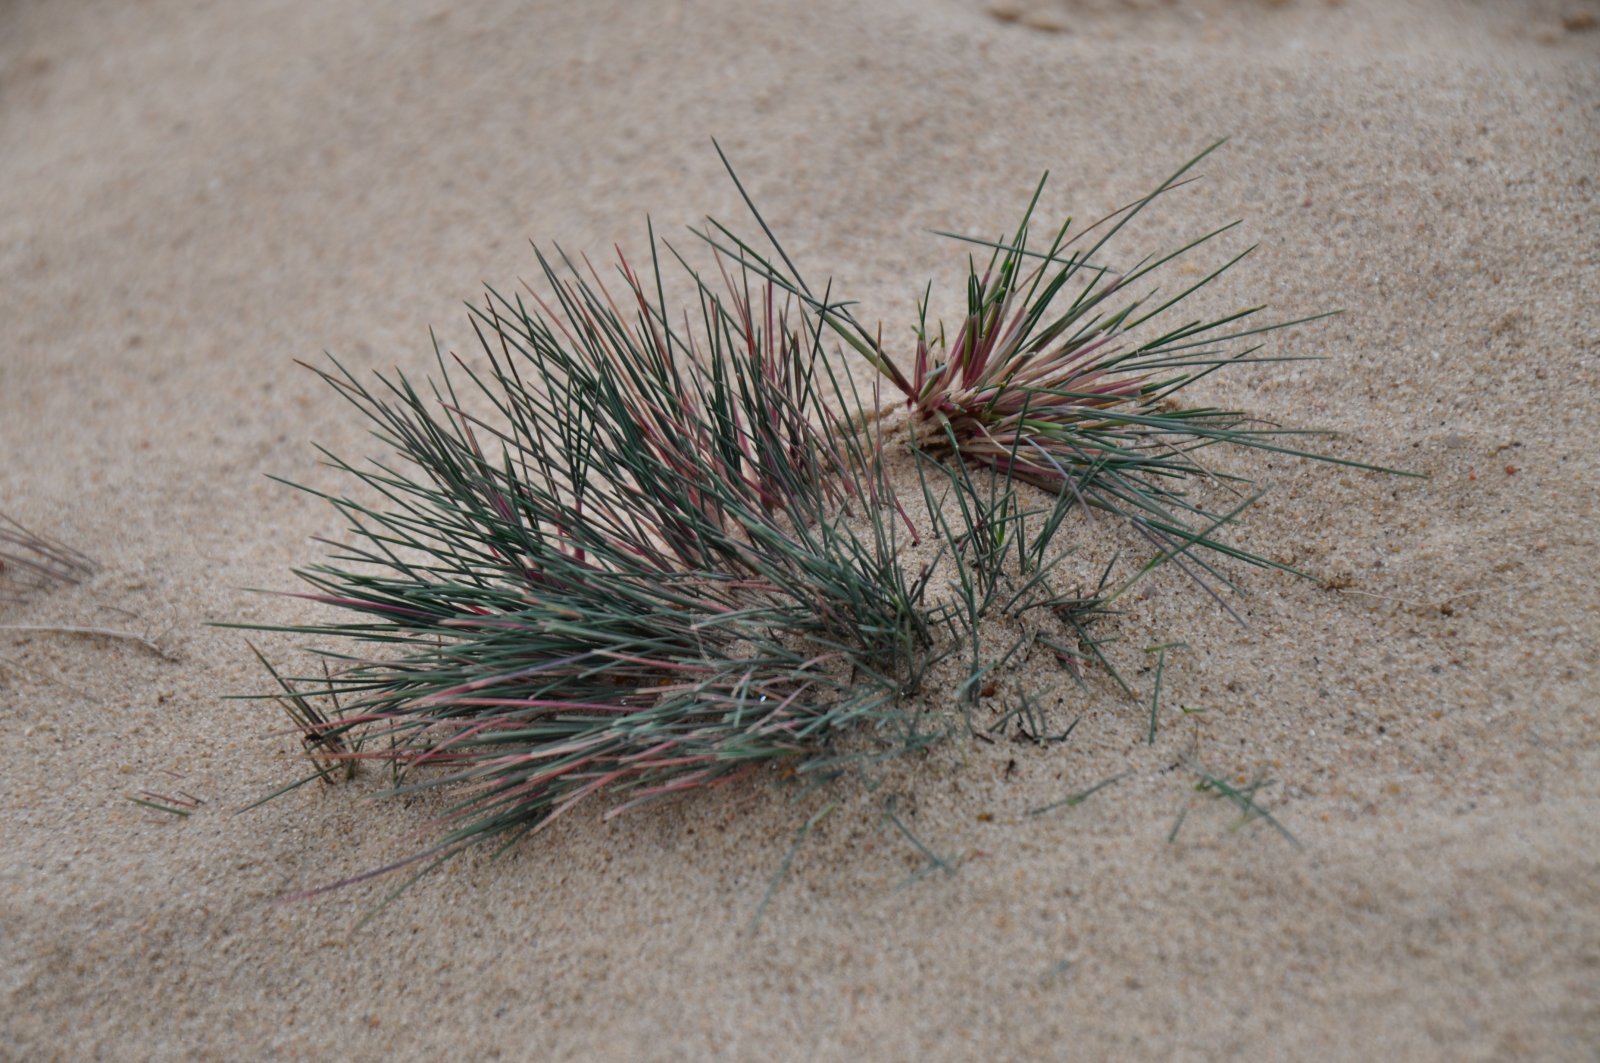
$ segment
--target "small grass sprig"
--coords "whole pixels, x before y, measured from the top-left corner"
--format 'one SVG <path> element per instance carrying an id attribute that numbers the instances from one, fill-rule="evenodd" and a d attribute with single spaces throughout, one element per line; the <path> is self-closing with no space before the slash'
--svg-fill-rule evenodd
<path id="1" fill-rule="evenodd" d="M 1227 800 L 1239 809 L 1240 817 L 1231 829 L 1237 829 L 1257 820 L 1264 820 L 1297 849 L 1304 849 L 1303 844 L 1266 809 L 1257 800 L 1257 793 L 1274 785 L 1274 781 L 1259 773 L 1248 781 L 1235 784 L 1202 766 L 1188 762 L 1187 767 L 1197 780 L 1194 785 L 1195 792 Z M 1168 843 L 1175 842 L 1188 812 L 1187 806 L 1179 815 L 1167 837 Z"/>

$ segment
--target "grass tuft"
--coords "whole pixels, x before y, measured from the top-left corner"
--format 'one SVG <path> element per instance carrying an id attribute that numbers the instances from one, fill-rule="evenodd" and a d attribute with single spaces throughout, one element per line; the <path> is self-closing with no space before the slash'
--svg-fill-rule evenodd
<path id="1" fill-rule="evenodd" d="M 31 531 L 4 513 L 0 513 L 0 603 L 19 603 L 31 593 L 53 584 L 78 584 L 97 571 L 97 566 L 88 556 L 45 535 Z"/>
<path id="2" fill-rule="evenodd" d="M 966 312 L 952 336 L 928 321 L 928 294 L 922 296 L 909 350 L 897 354 L 883 339 L 883 330 L 857 320 L 848 302 L 813 292 L 746 193 L 745 199 L 774 253 L 770 257 L 714 219 L 702 237 L 806 302 L 836 336 L 902 394 L 915 444 L 958 467 L 985 466 L 1068 497 L 1084 509 L 1114 513 L 1157 549 L 1156 564 L 1171 561 L 1208 591 L 1233 585 L 1213 562 L 1220 557 L 1293 572 L 1288 566 L 1233 544 L 1217 533 L 1260 496 L 1240 490 L 1249 480 L 1201 462 L 1201 452 L 1222 444 L 1378 471 L 1390 471 L 1306 449 L 1298 440 L 1334 433 L 1279 427 L 1235 410 L 1182 404 L 1183 392 L 1220 369 L 1302 359 L 1263 353 L 1262 336 L 1331 315 L 1261 321 L 1264 306 L 1248 306 L 1209 320 L 1182 317 L 1185 300 L 1213 284 L 1255 249 L 1246 249 L 1173 291 L 1152 283 L 1238 224 L 1221 225 L 1166 253 L 1148 255 L 1117 269 L 1100 263 L 1127 225 L 1159 199 L 1195 180 L 1190 174 L 1221 142 L 1197 155 L 1148 194 L 1074 233 L 1070 217 L 1035 247 L 1034 214 L 1048 174 L 1041 180 L 1012 235 L 990 240 L 939 232 L 988 253 L 970 258 L 964 283 Z M 1244 501 L 1230 512 L 1218 511 L 1200 498 L 1197 483 Z"/>
<path id="3" fill-rule="evenodd" d="M 540 255 L 547 290 L 526 298 L 493 292 L 474 312 L 484 365 L 438 355 L 439 378 L 420 389 L 400 374 L 367 385 L 337 363 L 314 369 L 366 417 L 395 460 L 361 465 L 324 455 L 381 503 L 323 495 L 347 520 L 352 544 L 301 574 L 313 590 L 301 596 L 341 611 L 339 621 L 287 628 L 358 648 L 323 650 L 332 668 L 322 677 L 275 677 L 278 700 L 317 749 L 319 777 L 335 762 L 388 761 L 398 773 L 395 795 L 448 786 L 453 795 L 438 858 L 480 841 L 519 837 L 604 792 L 611 816 L 664 796 L 726 783 L 767 762 L 791 760 L 799 773 L 828 767 L 827 739 L 858 723 L 914 733 L 898 703 L 930 648 L 934 615 L 901 559 L 906 533 L 872 439 L 844 429 L 841 385 L 822 356 L 822 332 L 788 297 L 745 271 L 724 272 L 716 289 L 691 272 L 697 296 L 689 314 L 671 316 L 661 299 L 660 249 L 653 239 L 649 283 L 620 258 L 612 291 L 594 270 Z M 340 705 L 325 716 L 309 700 L 320 693 Z"/>
<path id="4" fill-rule="evenodd" d="M 321 676 L 285 676 L 257 652 L 317 769 L 285 790 L 378 760 L 390 768 L 389 794 L 448 793 L 436 845 L 346 883 L 425 862 L 424 871 L 486 840 L 505 846 L 602 794 L 612 816 L 657 799 L 728 783 L 767 763 L 786 762 L 791 777 L 817 787 L 849 768 L 924 747 L 954 729 L 927 718 L 923 682 L 936 673 L 973 735 L 972 708 L 1039 647 L 1078 679 L 1099 664 L 1131 695 L 1090 630 L 1137 581 L 1170 561 L 1221 600 L 1222 558 L 1283 569 L 1220 536 L 1256 498 L 1245 479 L 1201 464 L 1199 453 L 1219 443 L 1371 468 L 1298 448 L 1300 434 L 1231 411 L 1179 404 L 1183 391 L 1219 368 L 1266 361 L 1258 337 L 1302 321 L 1255 323 L 1260 307 L 1173 325 L 1173 310 L 1239 262 L 1240 254 L 1173 294 L 1145 286 L 1157 272 L 1231 229 L 1230 225 L 1119 270 L 1099 264 L 1113 237 L 1152 202 L 1184 184 L 1206 150 L 1148 195 L 1075 235 L 1069 218 L 1040 249 L 1029 242 L 1042 181 L 1012 236 L 992 241 L 956 237 L 988 253 L 968 266 L 965 316 L 951 338 L 928 323 L 925 293 L 908 353 L 893 352 L 827 287 L 808 286 L 746 194 L 770 256 L 713 220 L 705 232 L 714 268 L 703 273 L 652 233 L 642 270 L 621 255 L 604 275 L 586 260 L 536 250 L 541 284 L 513 294 L 490 289 L 471 315 L 480 352 L 470 361 L 435 347 L 436 376 L 420 384 L 397 372 L 362 379 L 333 359 L 311 368 L 367 420 L 386 458 L 358 463 L 321 451 L 353 489 L 320 495 L 342 515 L 346 534 L 325 562 L 301 570 L 306 599 L 335 611 L 325 621 L 273 628 L 313 637 L 325 662 Z M 1063 590 L 1061 531 L 1072 511 L 1114 513 L 1156 552 L 1118 580 L 1119 549 L 1092 590 Z M 904 406 L 909 469 L 893 478 L 885 446 L 900 430 L 831 357 L 839 341 L 869 363 Z M 1031 692 L 995 724 L 1041 746 L 1066 740 L 1078 721 L 1053 734 Z M 754 916 L 758 923 L 801 843 L 835 806 L 831 802 L 801 827 Z M 907 830 L 890 801 L 882 813 L 936 870 L 954 868 Z M 1148 738 L 1156 738 L 1162 671 L 1169 644 L 1159 646 Z M 833 740 L 848 732 L 878 735 L 874 747 L 841 752 Z M 1233 492 L 1225 508 L 1201 502 L 1198 484 Z M 1033 813 L 1079 804 L 1121 774 Z M 668 301 L 666 270 L 692 293 L 678 306 Z M 1252 790 L 1232 792 L 1210 778 L 1210 789 L 1255 808 Z"/>

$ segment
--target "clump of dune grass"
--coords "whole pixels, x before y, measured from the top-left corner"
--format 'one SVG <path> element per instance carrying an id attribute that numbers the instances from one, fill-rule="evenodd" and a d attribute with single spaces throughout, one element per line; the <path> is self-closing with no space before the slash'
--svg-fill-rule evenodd
<path id="1" fill-rule="evenodd" d="M 1101 234 L 1079 251 L 1064 224 L 1041 251 L 1027 245 L 1037 191 L 1013 237 L 984 243 L 991 256 L 967 276 L 967 315 L 951 340 L 928 325 L 925 294 L 907 366 L 826 287 L 809 287 L 757 212 L 770 254 L 713 221 L 711 282 L 652 233 L 644 272 L 621 256 L 606 275 L 585 261 L 538 253 L 542 284 L 516 295 L 490 289 L 471 315 L 480 350 L 469 360 L 435 349 L 437 375 L 421 386 L 398 372 L 362 380 L 334 360 L 313 369 L 366 419 L 389 458 L 356 464 L 322 452 L 355 490 L 324 495 L 348 524 L 328 561 L 302 570 L 307 599 L 336 610 L 335 619 L 278 629 L 314 637 L 326 663 L 322 676 L 290 677 L 267 665 L 318 769 L 302 783 L 377 760 L 389 766 L 393 796 L 440 788 L 449 794 L 437 842 L 376 874 L 419 861 L 437 862 L 489 839 L 506 845 L 592 799 L 614 815 L 659 798 L 723 784 L 776 761 L 820 778 L 837 769 L 840 735 L 873 734 L 886 754 L 918 748 L 949 730 L 918 695 L 929 669 L 956 667 L 953 703 L 970 708 L 991 678 L 1040 645 L 1074 673 L 1103 657 L 1088 629 L 1135 580 L 1167 561 L 1226 583 L 1214 555 L 1274 566 L 1217 535 L 1250 502 L 1216 511 L 1191 498 L 1190 484 L 1238 479 L 1200 464 L 1195 452 L 1219 443 L 1298 454 L 1282 430 L 1230 411 L 1177 406 L 1180 391 L 1220 367 L 1262 360 L 1253 337 L 1295 322 L 1245 326 L 1257 307 L 1206 322 L 1152 325 L 1238 259 L 1175 294 L 1128 294 L 1145 277 L 1228 228 L 1119 271 L 1096 263 L 1110 240 L 1137 212 L 1180 183 L 1190 167 L 1089 231 Z M 1057 565 L 1072 553 L 1054 541 L 1072 511 L 1093 508 L 1119 515 L 1157 549 L 1118 582 L 1109 565 L 1094 588 L 1061 589 Z M 866 359 L 902 397 L 911 429 L 897 436 L 833 358 L 837 339 Z M 1007 719 L 1040 745 L 1061 740 L 1026 697 Z M 694 293 L 677 309 L 667 300 L 664 265 Z M 899 477 L 887 469 L 903 439 L 909 454 Z"/>
<path id="2" fill-rule="evenodd" d="M 32 531 L 5 514 L 0 512 L 0 603 L 19 603 L 31 594 L 52 585 L 68 585 L 80 583 L 96 571 L 96 565 L 87 555 L 46 535 Z"/>
<path id="3" fill-rule="evenodd" d="M 900 392 L 911 423 L 912 445 L 968 465 L 986 466 L 1057 493 L 1070 493 L 1084 510 L 1110 511 L 1206 588 L 1233 583 L 1211 562 L 1217 555 L 1293 572 L 1281 563 L 1231 544 L 1218 533 L 1261 496 L 1248 479 L 1201 462 L 1200 453 L 1218 445 L 1266 451 L 1377 471 L 1375 466 L 1306 450 L 1296 440 L 1331 433 L 1268 424 L 1241 411 L 1182 404 L 1183 391 L 1220 369 L 1300 359 L 1262 353 L 1263 335 L 1330 315 L 1262 322 L 1263 306 L 1250 305 L 1210 319 L 1186 317 L 1186 300 L 1218 280 L 1255 249 L 1246 248 L 1173 292 L 1154 284 L 1163 268 L 1181 262 L 1240 223 L 1222 225 L 1172 250 L 1119 266 L 1107 264 L 1116 236 L 1145 209 L 1195 178 L 1186 177 L 1220 142 L 1192 159 L 1150 193 L 1074 233 L 1070 217 L 1040 246 L 1029 243 L 1045 175 L 1012 235 L 992 240 L 939 233 L 989 251 L 985 260 L 971 258 L 964 282 L 966 314 L 952 336 L 928 322 L 926 291 L 908 350 L 896 352 L 879 327 L 858 320 L 848 302 L 810 288 L 740 184 L 740 188 L 771 249 L 764 252 L 714 219 L 703 238 L 802 300 L 834 334 Z M 1230 505 L 1216 509 L 1200 499 L 1196 487 L 1222 485 Z"/>
<path id="4" fill-rule="evenodd" d="M 873 441 L 840 420 L 845 393 L 824 357 L 819 328 L 775 287 L 735 271 L 717 289 L 693 277 L 698 297 L 689 316 L 668 315 L 661 294 L 659 253 L 643 278 L 621 259 L 612 283 L 564 258 L 541 257 L 545 294 L 511 297 L 492 291 L 473 314 L 483 353 L 479 365 L 438 354 L 438 378 L 423 390 L 397 374 L 368 385 L 335 364 L 315 370 L 365 416 L 397 460 L 359 465 L 325 455 L 379 501 L 325 496 L 347 518 L 355 543 L 301 574 L 314 588 L 305 597 L 341 610 L 342 620 L 291 629 L 360 648 L 325 648 L 333 666 L 321 681 L 280 679 L 282 702 L 326 694 L 338 712 L 296 716 L 322 757 L 351 762 L 382 759 L 403 770 L 395 794 L 448 785 L 458 798 L 445 814 L 452 827 L 417 860 L 489 838 L 516 838 L 603 792 L 612 815 L 665 795 L 725 783 L 766 762 L 817 760 L 833 734 L 859 724 L 905 729 L 899 700 L 916 686 L 931 650 L 938 611 L 925 602 L 926 580 L 901 557 L 912 530 L 900 513 Z"/>

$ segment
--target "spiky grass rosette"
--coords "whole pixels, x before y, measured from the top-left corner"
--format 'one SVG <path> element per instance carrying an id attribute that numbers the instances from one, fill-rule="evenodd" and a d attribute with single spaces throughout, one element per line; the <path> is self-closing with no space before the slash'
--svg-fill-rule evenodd
<path id="1" fill-rule="evenodd" d="M 520 835 L 603 790 L 613 795 L 612 814 L 665 794 L 716 784 L 766 761 L 817 756 L 831 734 L 861 720 L 888 720 L 930 639 L 919 585 L 905 577 L 899 527 L 879 511 L 893 504 L 872 441 L 843 426 L 840 384 L 823 358 L 820 329 L 769 284 L 735 272 L 719 292 L 693 278 L 698 295 L 694 317 L 668 318 L 655 254 L 649 285 L 620 259 L 618 301 L 596 272 L 539 257 L 550 295 L 530 306 L 492 291 L 474 314 L 484 365 L 439 356 L 439 380 L 426 396 L 397 374 L 374 392 L 337 365 L 316 370 L 363 413 L 400 462 L 357 465 L 326 457 L 385 501 L 380 506 L 325 494 L 348 519 L 356 546 L 300 574 L 316 588 L 308 596 L 354 617 L 290 630 L 367 644 L 376 656 L 332 652 L 334 666 L 314 693 L 333 695 L 337 713 L 318 713 L 303 683 L 283 682 L 284 695 L 320 756 L 349 762 L 383 758 L 408 770 L 396 793 L 448 785 L 462 796 L 445 814 L 457 825 L 424 857 L 500 834 Z"/>
<path id="2" fill-rule="evenodd" d="M 740 187 L 772 250 L 765 253 L 714 219 L 705 237 L 713 245 L 748 262 L 770 281 L 797 297 L 904 397 L 915 447 L 995 470 L 1117 515 L 1209 591 L 1211 579 L 1233 586 L 1202 554 L 1224 555 L 1255 565 L 1294 570 L 1229 543 L 1216 533 L 1261 496 L 1233 490 L 1228 509 L 1211 508 L 1195 496 L 1195 483 L 1251 486 L 1246 478 L 1203 465 L 1197 453 L 1219 443 L 1385 472 L 1392 471 L 1295 447 L 1294 438 L 1332 433 L 1267 424 L 1240 411 L 1179 404 L 1180 393 L 1221 368 L 1298 359 L 1260 354 L 1259 336 L 1330 315 L 1258 323 L 1263 306 L 1248 306 L 1212 319 L 1182 319 L 1185 301 L 1217 280 L 1255 249 L 1247 248 L 1173 293 L 1140 284 L 1240 224 L 1223 225 L 1175 249 L 1116 268 L 1101 261 L 1115 237 L 1154 201 L 1195 179 L 1185 176 L 1221 142 L 1192 159 L 1153 191 L 1075 233 L 1069 217 L 1042 249 L 1029 246 L 1032 219 L 1048 174 L 1041 181 L 1012 237 L 988 240 L 948 233 L 938 234 L 988 249 L 986 264 L 970 259 L 965 285 L 966 313 L 952 340 L 928 324 L 925 292 L 909 354 L 897 357 L 880 328 L 862 324 L 845 303 L 814 292 Z"/>

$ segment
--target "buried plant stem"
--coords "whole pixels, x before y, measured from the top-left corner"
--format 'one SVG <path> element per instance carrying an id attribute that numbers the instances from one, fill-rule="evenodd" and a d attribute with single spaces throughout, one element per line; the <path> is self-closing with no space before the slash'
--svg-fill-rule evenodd
<path id="1" fill-rule="evenodd" d="M 101 627 L 64 625 L 3 624 L 0 628 L 0 632 L 11 633 L 33 633 L 60 634 L 101 638 L 130 642 L 140 646 L 164 660 L 177 663 L 180 659 L 147 637 L 131 632 Z"/>

